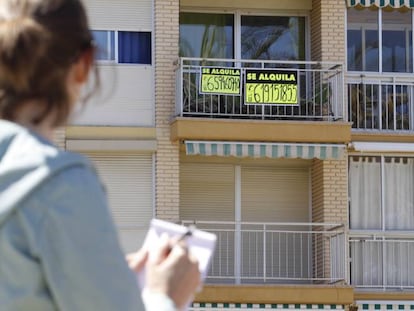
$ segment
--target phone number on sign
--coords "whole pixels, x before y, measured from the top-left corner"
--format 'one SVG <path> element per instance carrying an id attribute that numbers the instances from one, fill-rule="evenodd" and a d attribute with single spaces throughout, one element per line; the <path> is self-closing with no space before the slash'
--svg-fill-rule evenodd
<path id="1" fill-rule="evenodd" d="M 249 104 L 297 104 L 297 84 L 283 84 L 261 83 L 246 83 L 246 103 Z"/>

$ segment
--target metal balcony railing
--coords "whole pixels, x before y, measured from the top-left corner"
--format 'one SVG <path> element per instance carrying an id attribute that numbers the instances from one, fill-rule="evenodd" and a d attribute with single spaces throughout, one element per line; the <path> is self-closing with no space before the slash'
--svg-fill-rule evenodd
<path id="1" fill-rule="evenodd" d="M 388 73 L 384 74 L 366 73 L 364 75 L 358 74 L 347 74 L 346 81 L 348 100 L 348 116 L 354 130 L 359 130 L 396 131 L 413 131 L 414 127 L 414 78 L 412 74 Z"/>
<path id="2" fill-rule="evenodd" d="M 183 224 L 195 224 L 198 228 L 217 234 L 216 248 L 207 279 L 207 283 L 248 284 L 328 284 L 346 280 L 346 240 L 343 225 L 316 223 L 259 223 L 251 222 L 183 221 Z"/>
<path id="3" fill-rule="evenodd" d="M 397 232 L 369 231 L 367 232 L 351 232 L 349 241 L 351 262 L 350 269 L 350 281 L 352 285 L 360 288 L 383 289 L 414 289 L 414 267 L 412 263 L 414 256 L 414 232 Z"/>
<path id="4" fill-rule="evenodd" d="M 176 115 L 186 117 L 216 118 L 286 120 L 319 120 L 331 121 L 345 118 L 343 66 L 339 63 L 294 61 L 273 61 L 257 60 L 221 59 L 181 58 L 176 73 Z M 281 70 L 297 74 L 297 104 L 252 104 L 246 103 L 246 89 L 245 85 L 246 71 L 252 69 L 273 70 Z M 236 68 L 240 70 L 240 94 L 208 94 L 201 92 L 200 87 L 201 70 L 206 67 Z"/>

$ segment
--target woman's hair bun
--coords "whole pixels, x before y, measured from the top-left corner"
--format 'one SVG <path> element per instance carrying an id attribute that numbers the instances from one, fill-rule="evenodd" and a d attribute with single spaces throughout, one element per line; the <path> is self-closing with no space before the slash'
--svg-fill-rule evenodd
<path id="1" fill-rule="evenodd" d="M 4 20 L 0 19 L 0 88 L 12 91 L 16 93 L 24 93 L 30 89 L 30 81 L 36 71 L 36 67 L 39 63 L 39 59 L 46 57 L 48 41 L 48 31 L 41 25 L 29 17 L 22 16 Z"/>

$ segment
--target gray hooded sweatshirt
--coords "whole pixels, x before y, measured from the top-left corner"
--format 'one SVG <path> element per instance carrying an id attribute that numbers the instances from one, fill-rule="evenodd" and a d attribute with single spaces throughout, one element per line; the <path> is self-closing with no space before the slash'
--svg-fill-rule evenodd
<path id="1" fill-rule="evenodd" d="M 128 268 L 118 242 L 117 234 L 107 206 L 107 200 L 101 184 L 88 160 L 79 155 L 60 150 L 47 141 L 26 129 L 12 123 L 0 120 L 0 311 L 39 311 L 60 310 L 75 311 L 144 310 L 134 274 Z M 161 307 L 156 310 L 171 310 Z"/>

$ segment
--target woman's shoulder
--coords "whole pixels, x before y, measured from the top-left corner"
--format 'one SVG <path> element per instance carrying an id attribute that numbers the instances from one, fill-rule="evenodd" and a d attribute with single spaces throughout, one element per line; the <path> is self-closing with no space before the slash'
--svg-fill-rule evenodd
<path id="1" fill-rule="evenodd" d="M 92 167 L 91 163 L 85 156 L 75 153 L 66 151 L 61 149 L 48 140 L 25 128 L 10 122 L 0 120 L 0 147 L 0 154 L 1 166 L 17 166 L 21 169 L 23 167 L 37 169 L 35 168 L 47 167 L 50 173 L 69 166 L 80 166 Z"/>
<path id="2" fill-rule="evenodd" d="M 100 183 L 93 166 L 87 158 L 81 155 L 60 149 L 46 140 L 24 129 L 11 125 L 6 125 L 9 129 L 7 134 L 0 133 L 0 195 L 1 201 L 0 205 L 5 212 L 2 217 L 0 212 L 0 220 L 9 214 L 25 200 L 35 194 L 39 195 L 39 189 L 47 188 L 48 197 L 55 193 L 59 194 L 63 191 L 73 194 L 82 190 L 93 189 L 99 189 Z M 4 125 L 0 124 L 0 129 Z"/>

